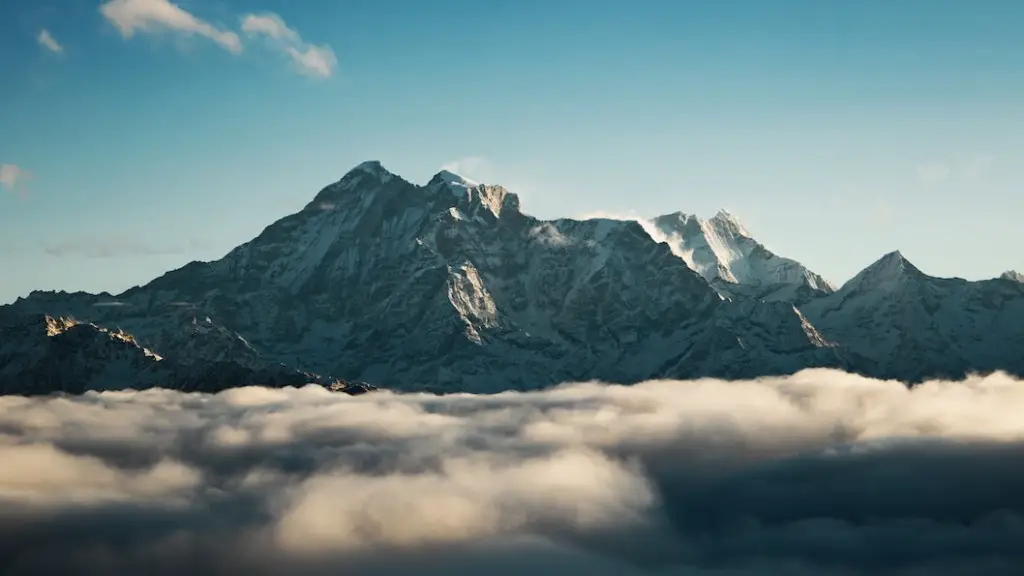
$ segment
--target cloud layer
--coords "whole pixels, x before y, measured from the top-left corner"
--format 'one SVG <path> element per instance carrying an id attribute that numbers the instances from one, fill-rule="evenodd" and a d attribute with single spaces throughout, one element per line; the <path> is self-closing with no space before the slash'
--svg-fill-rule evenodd
<path id="1" fill-rule="evenodd" d="M 0 164 L 0 187 L 13 191 L 18 191 L 25 194 L 24 184 L 24 180 L 31 178 L 31 173 L 17 165 L 8 163 L 9 164 Z"/>
<path id="2" fill-rule="evenodd" d="M 189 35 L 198 35 L 212 40 L 231 53 L 239 54 L 244 50 L 240 35 L 228 29 L 216 26 L 192 14 L 170 0 L 110 0 L 100 6 L 100 13 L 120 31 L 123 38 L 128 39 L 141 32 L 149 33 L 167 31 Z M 330 46 L 309 44 L 277 14 L 267 12 L 259 14 L 246 14 L 241 19 L 241 30 L 251 38 L 264 37 L 275 49 L 289 58 L 298 72 L 315 77 L 324 78 L 331 77 L 337 64 L 336 55 Z M 39 42 L 53 51 L 62 50 L 45 30 L 40 34 Z"/>
<path id="3" fill-rule="evenodd" d="M 332 49 L 327 45 L 317 46 L 304 42 L 299 33 L 288 27 L 281 17 L 271 12 L 261 14 L 249 14 L 242 18 L 242 31 L 253 37 L 263 36 L 271 41 L 272 45 L 290 58 L 297 71 L 306 75 L 325 78 L 331 76 L 337 63 L 336 57 Z"/>
<path id="4" fill-rule="evenodd" d="M 1023 419 L 1024 385 L 1001 374 L 959 382 L 932 382 L 910 391 L 898 383 L 874 381 L 829 370 L 809 370 L 791 377 L 750 382 L 654 381 L 628 387 L 581 383 L 542 392 L 437 397 L 380 392 L 352 398 L 316 387 L 275 390 L 245 387 L 210 396 L 163 391 L 91 393 L 81 397 L 0 397 L 0 559 L 10 574 L 196 573 L 309 574 L 655 574 L 664 575 L 815 574 L 1012 574 L 1024 567 Z"/>
<path id="5" fill-rule="evenodd" d="M 209 23 L 196 17 L 169 0 L 110 0 L 100 6 L 100 11 L 120 32 L 125 39 L 131 38 L 138 32 L 152 32 L 160 30 L 170 31 L 190 35 L 199 35 L 214 41 L 226 50 L 236 54 L 242 51 L 241 39 L 234 32 L 216 27 Z"/>

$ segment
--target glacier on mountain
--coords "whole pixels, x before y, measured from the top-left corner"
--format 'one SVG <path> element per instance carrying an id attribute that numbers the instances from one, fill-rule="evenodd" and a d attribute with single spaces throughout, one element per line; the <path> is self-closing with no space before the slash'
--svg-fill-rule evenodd
<path id="1" fill-rule="evenodd" d="M 783 301 L 802 304 L 816 297 L 831 293 L 835 288 L 823 278 L 792 259 L 777 256 L 754 239 L 739 220 L 726 210 L 720 210 L 711 219 L 704 220 L 696 216 L 679 212 L 658 217 L 651 221 L 654 227 L 676 254 L 703 277 L 723 296 L 733 298 L 751 298 L 770 301 Z"/>

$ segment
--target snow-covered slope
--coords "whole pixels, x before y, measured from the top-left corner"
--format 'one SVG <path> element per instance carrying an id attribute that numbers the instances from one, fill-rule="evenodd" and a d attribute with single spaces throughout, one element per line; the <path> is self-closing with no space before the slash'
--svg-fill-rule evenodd
<path id="1" fill-rule="evenodd" d="M 492 391 L 507 388 L 532 388 L 570 379 L 597 378 L 631 382 L 668 372 L 720 375 L 791 369 L 805 365 L 841 365 L 841 357 L 805 327 L 805 321 L 791 305 L 755 304 L 753 313 L 739 303 L 726 302 L 665 245 L 655 242 L 638 223 L 612 220 L 538 220 L 520 212 L 518 196 L 499 186 L 481 185 L 444 170 L 423 186 L 412 185 L 375 162 L 366 162 L 320 192 L 303 210 L 271 224 L 259 236 L 212 263 L 193 263 L 116 297 L 35 293 L 10 307 L 16 311 L 73 315 L 103 326 L 121 326 L 145 345 L 178 362 L 239 356 L 245 364 L 282 363 L 316 373 L 409 389 Z"/>
<path id="2" fill-rule="evenodd" d="M 835 290 L 826 280 L 792 259 L 777 256 L 755 240 L 736 217 L 722 209 L 710 219 L 705 220 L 693 215 L 678 212 L 658 217 L 651 221 L 657 233 L 687 264 L 704 278 L 722 295 L 729 298 L 747 298 L 801 304 L 817 297 L 831 293 Z"/>
<path id="3" fill-rule="evenodd" d="M 914 380 L 935 376 L 959 377 L 970 371 L 986 372 L 1001 369 L 1024 375 L 1024 284 L 1000 279 L 972 282 L 957 278 L 936 278 L 924 274 L 896 250 L 887 254 L 854 277 L 833 294 L 808 303 L 801 309 L 825 337 L 872 360 L 858 370 L 871 375 Z"/>
<path id="4" fill-rule="evenodd" d="M 174 366 L 174 387 L 224 386 L 270 372 L 306 373 L 300 378 L 344 379 L 409 390 L 494 392 L 503 389 L 531 389 L 567 380 L 596 379 L 629 382 L 656 377 L 751 377 L 825 365 L 899 379 L 971 368 L 1023 370 L 1020 351 L 1024 284 L 1004 280 L 976 283 L 928 278 L 899 257 L 887 257 L 834 293 L 828 283 L 794 261 L 771 254 L 725 212 L 705 222 L 679 213 L 659 218 L 653 237 L 639 222 L 601 219 L 542 221 L 521 212 L 518 197 L 502 187 L 480 184 L 443 170 L 421 187 L 390 173 L 379 162 L 365 162 L 319 192 L 305 208 L 272 224 L 256 237 L 215 262 L 194 262 L 117 296 L 36 292 L 0 310 L 0 317 L 73 316 L 110 335 L 120 329 L 135 336 L 136 346 L 159 353 L 158 367 Z M 36 339 L 37 344 L 22 344 L 19 363 L 31 363 L 51 341 Z M 0 354 L 10 340 L 6 328 L 0 339 Z M 108 356 L 83 346 L 83 355 Z"/>

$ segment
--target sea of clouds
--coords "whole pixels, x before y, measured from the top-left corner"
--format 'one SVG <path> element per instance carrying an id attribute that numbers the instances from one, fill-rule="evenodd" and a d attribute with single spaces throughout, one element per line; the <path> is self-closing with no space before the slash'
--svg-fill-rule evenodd
<path id="1" fill-rule="evenodd" d="M 213 395 L 160 390 L 92 393 L 77 397 L 0 397 L 0 572 L 7 574 L 226 574 L 607 575 L 876 574 L 925 575 L 1024 574 L 1024 383 L 999 374 L 956 382 L 930 382 L 915 388 L 827 370 L 810 370 L 788 377 L 743 381 L 651 381 L 629 387 L 577 382 L 542 392 L 436 396 L 379 392 L 353 397 L 311 386 L 300 389 L 240 388 Z"/>

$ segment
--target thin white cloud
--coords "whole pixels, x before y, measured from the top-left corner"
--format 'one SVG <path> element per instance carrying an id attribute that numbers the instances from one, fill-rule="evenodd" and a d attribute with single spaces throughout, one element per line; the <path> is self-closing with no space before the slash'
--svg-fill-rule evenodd
<path id="1" fill-rule="evenodd" d="M 494 167 L 490 160 L 481 156 L 469 156 L 447 162 L 441 166 L 441 169 L 463 176 L 476 182 L 491 184 L 501 184 L 495 180 Z"/>
<path id="2" fill-rule="evenodd" d="M 62 53 L 64 49 L 56 40 L 47 29 L 42 29 L 37 36 L 37 41 L 41 46 L 54 53 Z"/>
<path id="3" fill-rule="evenodd" d="M 994 158 L 988 154 L 977 154 L 965 162 L 962 172 L 963 177 L 967 179 L 973 179 L 978 178 L 984 175 L 990 170 L 994 163 Z"/>
<path id="4" fill-rule="evenodd" d="M 918 179 L 924 184 L 934 184 L 942 181 L 949 177 L 952 171 L 948 165 L 940 163 L 932 163 L 919 166 L 917 170 Z"/>
<path id="5" fill-rule="evenodd" d="M 253 35 L 263 34 L 275 40 L 285 41 L 291 43 L 302 43 L 300 35 L 294 30 L 288 27 L 281 17 L 273 13 L 265 13 L 263 14 L 249 14 L 243 17 L 242 22 L 242 30 L 247 33 Z"/>
<path id="6" fill-rule="evenodd" d="M 268 39 L 275 48 L 290 58 L 296 69 L 301 73 L 312 77 L 327 78 L 331 76 L 337 64 L 337 57 L 328 45 L 315 45 L 305 42 L 297 31 L 289 27 L 279 15 L 272 13 L 262 13 L 260 14 L 247 14 L 242 19 L 241 30 L 251 37 L 263 36 Z"/>
<path id="7" fill-rule="evenodd" d="M 24 180 L 31 178 L 32 174 L 17 165 L 8 163 L 9 164 L 0 164 L 0 186 L 11 191 L 16 191 L 25 195 Z"/>
<path id="8" fill-rule="evenodd" d="M 581 220 L 601 219 L 608 220 L 629 221 L 636 222 L 655 242 L 662 243 L 668 243 L 673 253 L 682 258 L 683 251 L 678 243 L 678 236 L 671 237 L 666 234 L 655 225 L 652 219 L 639 216 L 632 210 L 625 212 L 612 212 L 599 210 L 597 211 L 590 211 L 573 216 L 574 219 Z"/>
<path id="9" fill-rule="evenodd" d="M 0 508 L 0 557 L 17 559 L 17 573 L 128 574 L 156 566 L 169 573 L 448 575 L 579 574 L 634 576 L 861 574 L 915 575 L 1016 574 L 1024 563 L 1024 459 L 1024 382 L 1000 374 L 954 382 L 933 381 L 910 389 L 897 382 L 873 380 L 831 370 L 808 370 L 795 375 L 748 381 L 650 381 L 627 387 L 580 382 L 541 392 L 442 396 L 375 392 L 353 398 L 314 386 L 297 389 L 239 388 L 214 395 L 155 390 L 28 398 L 0 395 Z"/>
<path id="10" fill-rule="evenodd" d="M 599 210 L 595 211 L 589 211 L 573 216 L 574 219 L 582 220 L 597 219 L 603 219 L 627 221 L 641 221 L 646 219 L 639 216 L 632 210 L 625 212 L 614 212 Z"/>
<path id="11" fill-rule="evenodd" d="M 236 54 L 242 52 L 242 44 L 238 35 L 228 30 L 220 29 L 188 12 L 169 0 L 111 0 L 101 5 L 99 9 L 103 16 L 117 28 L 125 39 L 129 39 L 139 32 L 171 31 L 183 34 L 203 36 L 212 40 L 229 52 Z"/>

